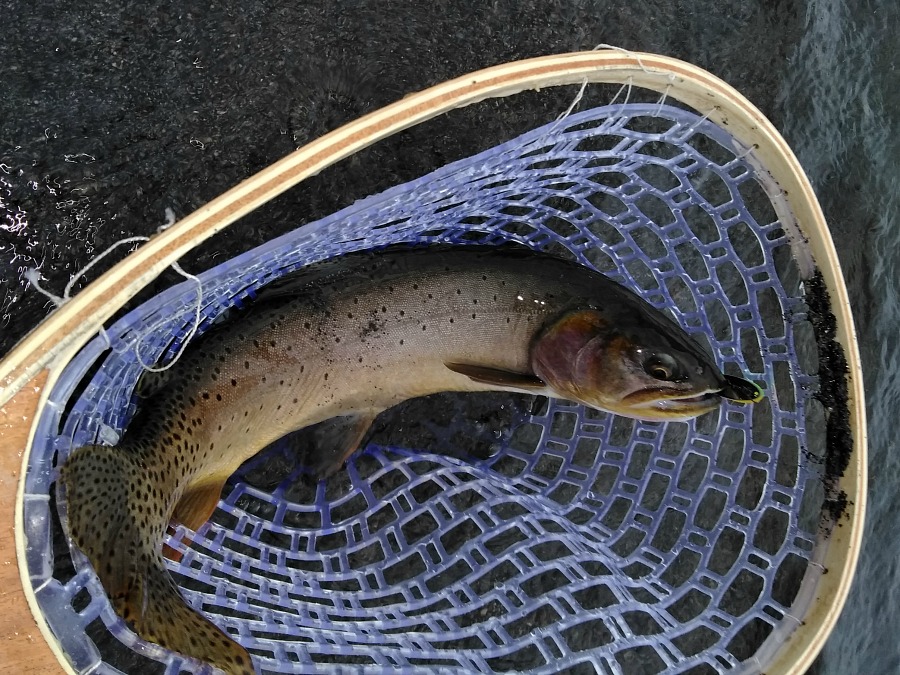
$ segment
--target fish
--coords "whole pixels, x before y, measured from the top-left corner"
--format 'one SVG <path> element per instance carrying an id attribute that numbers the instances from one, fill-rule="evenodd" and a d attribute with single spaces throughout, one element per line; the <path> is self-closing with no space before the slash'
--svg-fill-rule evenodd
<path id="1" fill-rule="evenodd" d="M 315 449 L 309 468 L 317 480 L 329 477 L 355 452 L 377 414 L 405 400 L 438 392 L 509 391 L 563 398 L 617 414 L 647 420 L 684 420 L 716 409 L 724 399 L 751 402 L 762 393 L 750 380 L 723 375 L 711 356 L 672 319 L 622 286 L 582 264 L 520 247 L 435 245 L 351 253 L 307 266 L 265 287 L 235 318 L 192 341 L 183 355 L 163 373 L 145 372 L 136 389 L 140 404 L 116 446 L 90 445 L 74 450 L 60 471 L 71 540 L 87 556 L 117 613 L 139 637 L 236 675 L 255 673 L 251 655 L 237 641 L 187 605 L 164 566 L 163 539 L 172 521 L 196 530 L 212 515 L 226 480 L 246 459 L 289 432 L 328 421 L 330 446 Z"/>

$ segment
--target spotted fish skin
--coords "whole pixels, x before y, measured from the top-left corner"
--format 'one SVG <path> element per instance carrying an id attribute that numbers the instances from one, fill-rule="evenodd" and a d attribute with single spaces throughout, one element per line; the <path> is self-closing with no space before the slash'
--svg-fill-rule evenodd
<path id="1" fill-rule="evenodd" d="M 140 637 L 212 664 L 228 673 L 254 673 L 252 661 L 244 648 L 186 604 L 165 569 L 161 549 L 166 528 L 173 517 L 195 528 L 209 516 L 225 480 L 241 463 L 286 433 L 332 418 L 350 416 L 362 428 L 378 413 L 404 400 L 437 392 L 503 390 L 562 396 L 621 412 L 575 382 L 577 354 L 588 353 L 578 340 L 614 363 L 624 345 L 658 353 L 662 348 L 678 355 L 689 375 L 671 383 L 680 397 L 689 393 L 699 400 L 724 387 L 721 372 L 675 323 L 620 286 L 579 264 L 528 251 L 468 246 L 394 250 L 349 255 L 308 267 L 268 287 L 236 320 L 197 339 L 177 363 L 162 376 L 148 375 L 144 400 L 117 447 L 88 446 L 73 453 L 62 469 L 71 537 L 93 565 L 116 610 Z M 352 446 L 335 451 L 323 448 L 318 473 L 324 477 L 340 467 Z M 692 400 L 687 414 L 696 415 L 718 406 L 718 401 Z M 618 387 L 640 369 L 629 362 L 614 381 Z M 564 351 L 577 342 L 578 353 L 569 359 Z"/>

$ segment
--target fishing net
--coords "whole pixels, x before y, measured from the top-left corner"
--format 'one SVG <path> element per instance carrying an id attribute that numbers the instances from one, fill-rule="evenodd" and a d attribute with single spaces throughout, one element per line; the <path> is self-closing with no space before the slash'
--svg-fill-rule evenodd
<path id="1" fill-rule="evenodd" d="M 802 286 L 797 242 L 771 205 L 775 188 L 753 154 L 722 129 L 692 111 L 663 104 L 619 104 L 587 110 L 367 199 L 200 274 L 200 330 L 253 297 L 258 287 L 304 265 L 343 253 L 398 242 L 497 243 L 510 240 L 593 266 L 667 312 L 708 346 L 727 374 L 748 376 L 765 388 L 765 400 L 755 406 L 725 403 L 719 411 L 688 422 L 636 422 L 563 401 L 505 394 L 445 395 L 414 401 L 382 416 L 370 444 L 328 483 L 311 483 L 296 459 L 299 438 L 287 437 L 247 463 L 228 483 L 214 517 L 196 533 L 179 528 L 167 542 L 184 556 L 169 567 L 188 601 L 248 648 L 263 673 L 414 671 L 484 673 L 524 670 L 540 673 L 709 673 L 760 669 L 796 627 L 822 569 L 820 544 L 841 504 L 829 485 L 812 282 Z M 61 537 L 55 511 L 65 526 L 65 504 L 56 502 L 57 469 L 74 448 L 91 443 L 115 444 L 134 411 L 132 391 L 145 363 L 171 361 L 194 325 L 199 286 L 190 280 L 161 294 L 124 317 L 68 364 L 40 418 L 26 478 L 24 515 L 28 571 L 40 608 L 75 669 L 81 673 L 210 671 L 133 636 L 114 613 L 85 558 Z"/>

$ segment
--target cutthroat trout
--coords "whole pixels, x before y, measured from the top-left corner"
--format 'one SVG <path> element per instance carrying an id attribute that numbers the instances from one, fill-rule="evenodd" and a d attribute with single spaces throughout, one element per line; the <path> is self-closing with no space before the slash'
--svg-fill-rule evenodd
<path id="1" fill-rule="evenodd" d="M 74 451 L 60 473 L 67 497 L 69 531 L 76 545 L 87 555 L 118 613 L 141 638 L 212 664 L 229 673 L 254 673 L 247 650 L 187 605 L 164 567 L 161 543 L 172 519 L 197 530 L 212 514 L 226 479 L 247 459 L 284 434 L 334 418 L 341 442 L 335 447 L 315 449 L 313 472 L 320 478 L 335 472 L 356 448 L 375 416 L 405 399 L 439 392 L 500 390 L 558 396 L 621 415 L 652 420 L 686 419 L 716 408 L 724 397 L 749 402 L 761 394 L 752 382 L 724 376 L 711 359 L 675 322 L 605 276 L 580 265 L 523 249 L 503 247 L 428 247 L 352 254 L 310 266 L 266 287 L 239 319 L 200 337 L 171 369 L 159 374 L 147 373 L 138 385 L 143 401 L 117 447 L 87 446 Z"/>

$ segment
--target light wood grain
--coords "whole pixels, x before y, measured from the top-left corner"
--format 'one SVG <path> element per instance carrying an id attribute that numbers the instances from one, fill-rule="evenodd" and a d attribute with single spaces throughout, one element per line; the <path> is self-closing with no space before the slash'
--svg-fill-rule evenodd
<path id="1" fill-rule="evenodd" d="M 22 458 L 29 440 L 29 433 L 37 412 L 41 394 L 47 379 L 47 372 L 43 370 L 0 409 L 0 670 L 7 672 L 45 674 L 64 672 L 44 636 L 29 607 L 16 554 L 15 511 L 19 482 L 22 477 Z"/>

